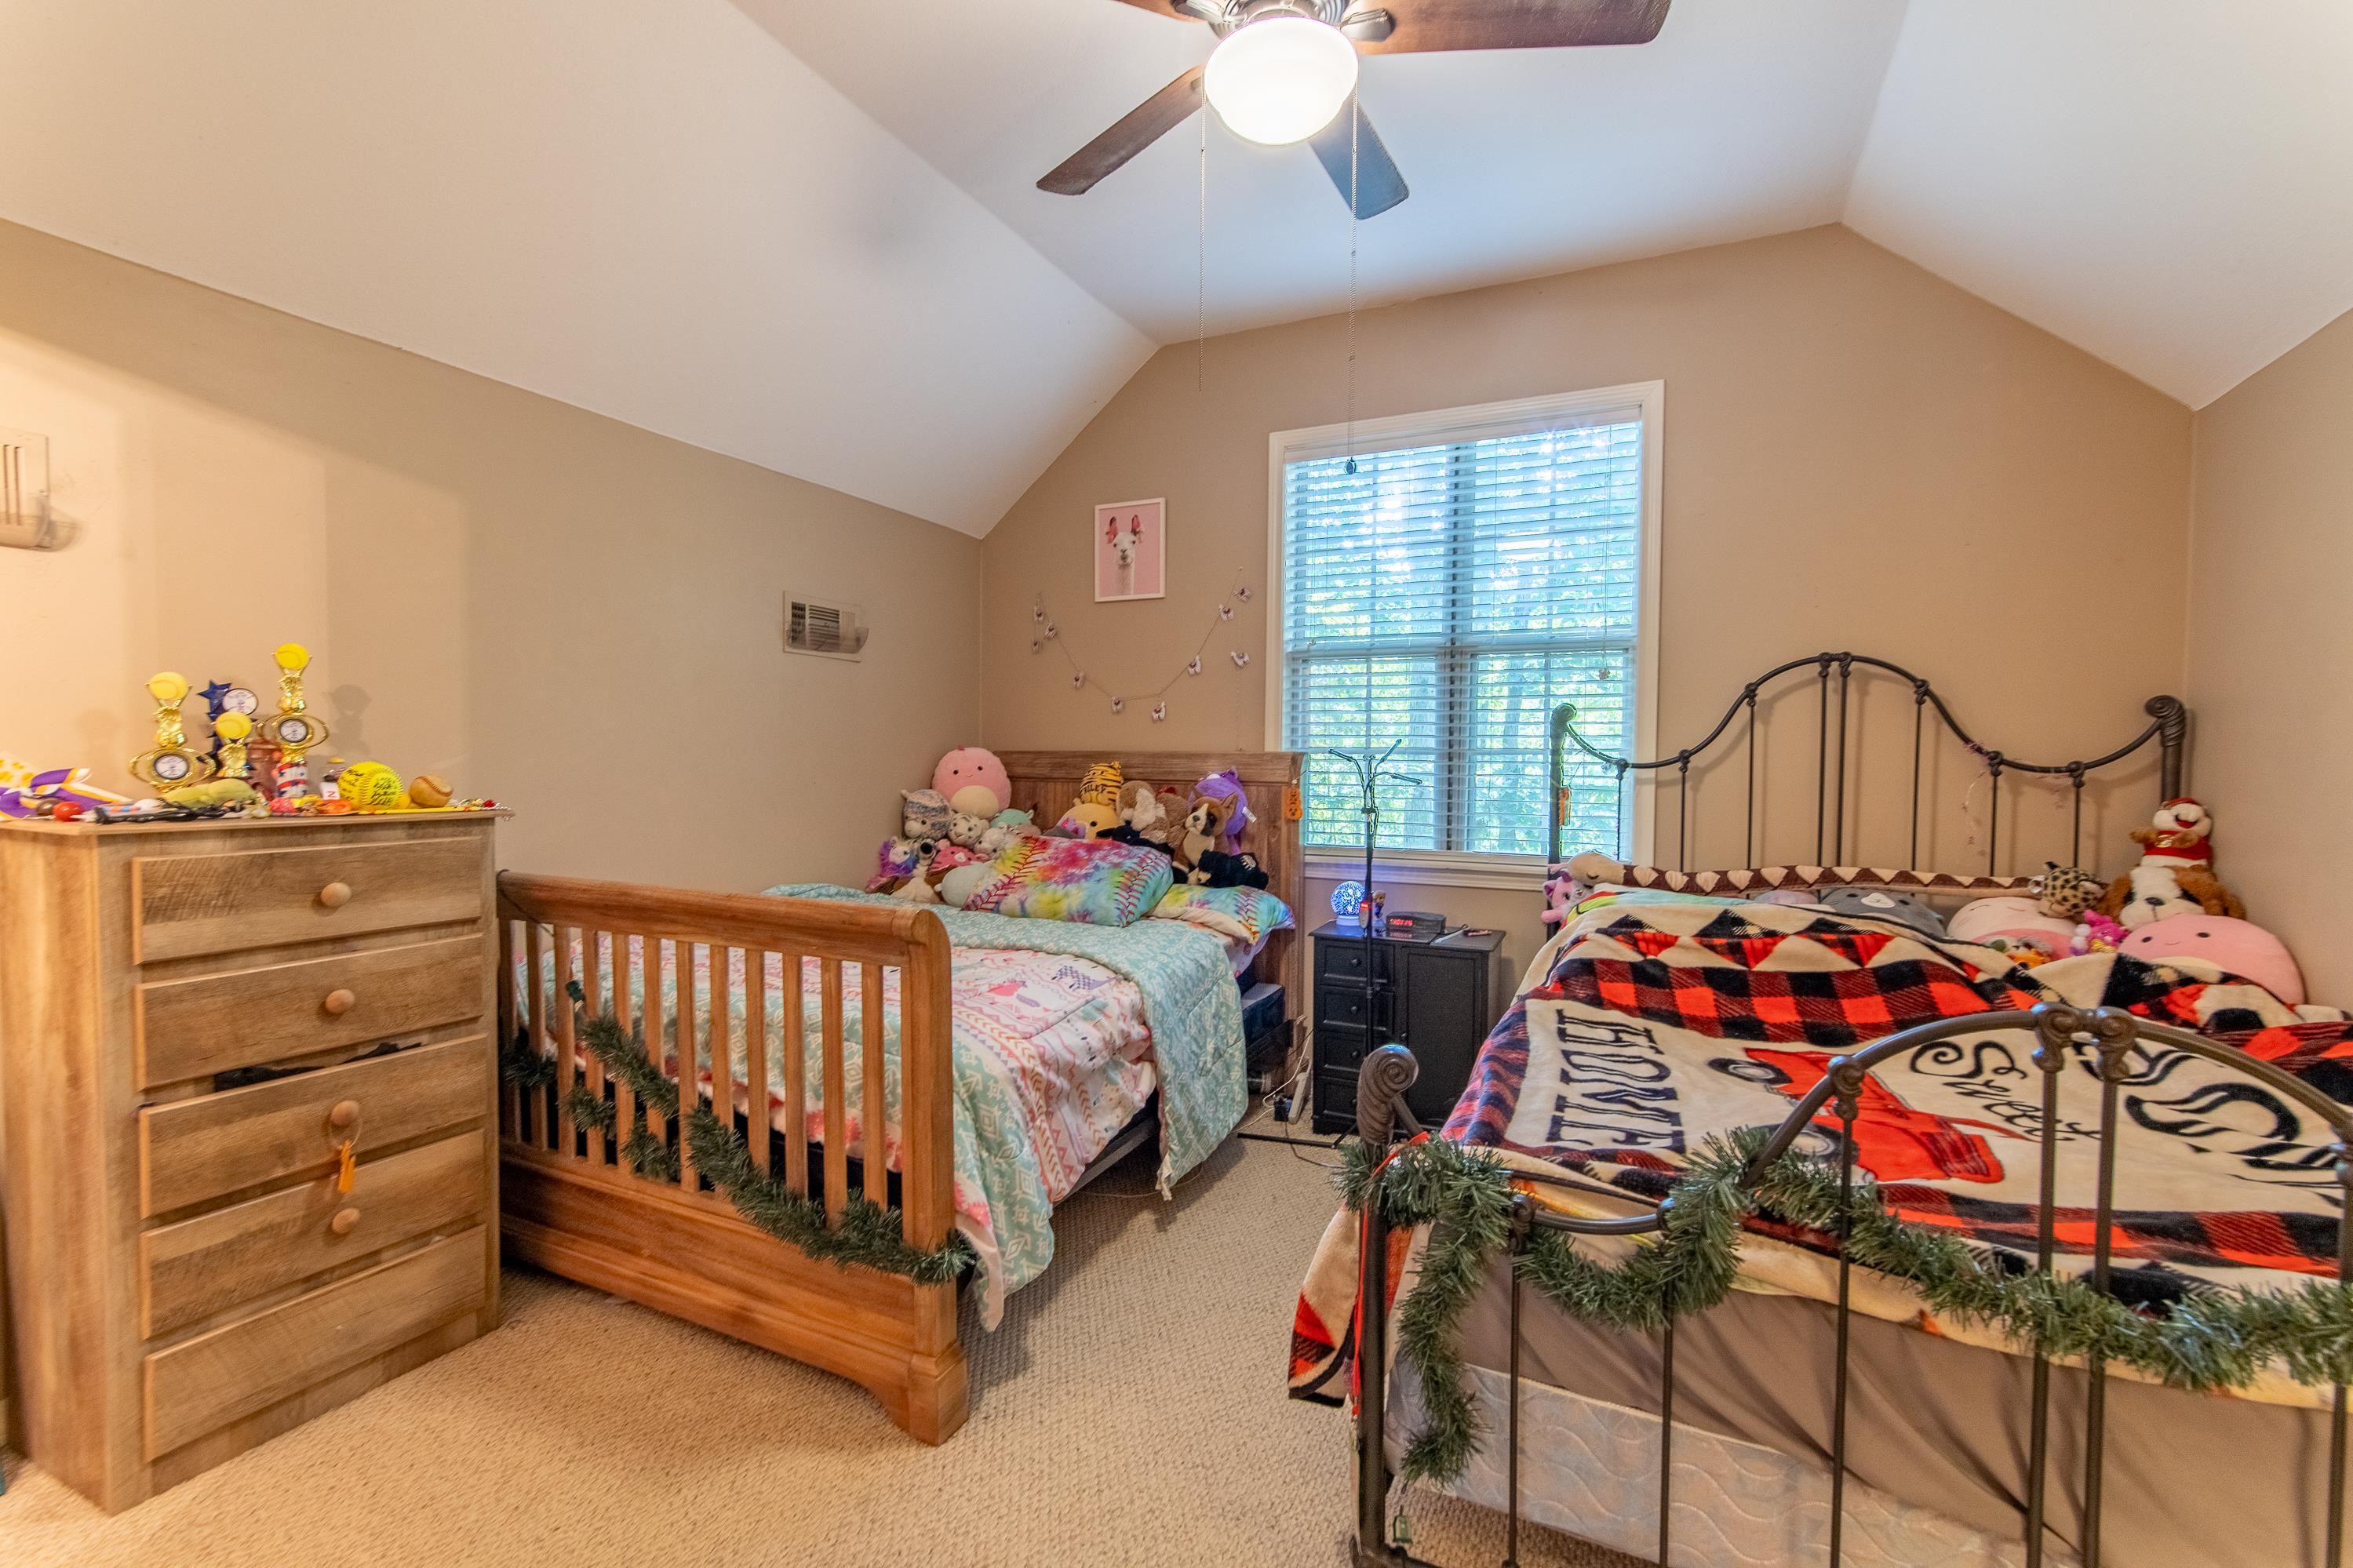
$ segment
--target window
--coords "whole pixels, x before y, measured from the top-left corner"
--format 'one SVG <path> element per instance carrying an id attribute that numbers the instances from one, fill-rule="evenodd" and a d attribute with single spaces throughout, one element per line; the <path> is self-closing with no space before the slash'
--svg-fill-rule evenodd
<path id="1" fill-rule="evenodd" d="M 1421 782 L 1384 789 L 1380 841 L 1385 861 L 1504 868 L 1546 848 L 1549 713 L 1561 701 L 1575 703 L 1580 733 L 1613 755 L 1644 748 L 1656 563 L 1658 444 L 1662 388 L 1654 384 L 1357 425 L 1352 466 L 1345 427 L 1279 434 L 1273 444 L 1281 657 L 1270 693 L 1282 746 L 1307 752 L 1305 843 L 1334 847 L 1362 844 L 1358 793 L 1349 769 L 1329 753 L 1402 742 L 1391 765 Z M 1570 812 L 1563 846 L 1629 855 L 1644 837 L 1631 797 L 1620 820 L 1611 770 L 1589 762 L 1569 766 Z"/>

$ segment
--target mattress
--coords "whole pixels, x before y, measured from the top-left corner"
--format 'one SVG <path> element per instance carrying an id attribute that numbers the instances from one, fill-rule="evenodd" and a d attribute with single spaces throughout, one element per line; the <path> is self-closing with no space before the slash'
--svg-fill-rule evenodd
<path id="1" fill-rule="evenodd" d="M 2021 1562 L 2031 1363 L 1860 1315 L 1851 1320 L 1846 1547 L 1850 1563 L 1992 1564 Z M 1820 1562 L 1827 1544 L 1835 1309 L 1803 1298 L 1736 1292 L 1718 1308 L 1677 1324 L 1674 1562 L 1721 1565 Z M 2205 1395 L 2112 1377 L 2108 1385 L 2102 1555 L 2115 1568 L 2264 1568 L 2320 1561 L 2327 1502 L 2327 1414 L 2316 1409 Z M 1532 1290 L 1523 1292 L 1523 1515 L 1647 1559 L 1655 1547 L 1660 1342 L 1583 1325 Z M 1508 1286 L 1498 1263 L 1462 1321 L 1462 1349 L 1489 1437 L 1451 1491 L 1503 1507 L 1509 1355 Z M 2046 1547 L 2064 1561 L 2081 1540 L 2087 1374 L 2053 1367 Z M 1409 1376 L 1389 1414 L 1393 1436 L 1411 1431 L 1416 1415 Z"/>

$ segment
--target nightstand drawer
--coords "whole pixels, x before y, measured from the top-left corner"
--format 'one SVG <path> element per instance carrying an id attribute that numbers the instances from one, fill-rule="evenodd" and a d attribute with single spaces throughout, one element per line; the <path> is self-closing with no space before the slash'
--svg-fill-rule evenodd
<path id="1" fill-rule="evenodd" d="M 1361 984 L 1366 973 L 1367 946 L 1361 939 L 1319 938 L 1315 942 L 1318 979 L 1346 978 Z M 1377 984 L 1387 984 L 1394 980 L 1396 963 L 1394 950 L 1389 944 L 1376 940 L 1371 948 L 1372 973 Z"/>
<path id="2" fill-rule="evenodd" d="M 478 1226 L 396 1259 L 144 1358 L 145 1455 L 152 1459 L 290 1396 L 346 1369 L 417 1337 L 488 1300 L 485 1233 Z"/>
<path id="3" fill-rule="evenodd" d="M 255 1086 L 146 1108 L 140 1112 L 141 1215 L 151 1216 L 244 1189 L 330 1167 L 346 1138 L 362 1152 L 484 1118 L 493 1107 L 491 1057 L 485 1038 L 470 1038 L 404 1051 Z"/>
<path id="4" fill-rule="evenodd" d="M 140 986 L 137 998 L 138 1081 L 143 1089 L 480 1017 L 484 1009 L 487 958 L 484 938 L 465 937 Z"/>
<path id="5" fill-rule="evenodd" d="M 1396 1009 L 1394 994 L 1386 989 L 1376 988 L 1369 996 L 1361 984 L 1336 984 L 1327 980 L 1318 989 L 1316 1017 L 1318 1027 L 1335 1024 L 1356 1029 L 1364 1029 L 1369 1019 L 1373 1026 L 1385 1031 L 1392 1030 Z"/>
<path id="6" fill-rule="evenodd" d="M 470 835 L 219 855 L 141 858 L 132 864 L 134 957 L 141 963 L 443 922 L 478 921 L 483 916 L 485 869 L 481 840 Z"/>
<path id="7" fill-rule="evenodd" d="M 141 1238 L 142 1334 L 153 1338 L 343 1264 L 481 1215 L 486 1200 L 486 1132 L 480 1129 L 361 1163 L 352 1193 L 338 1193 L 332 1175 L 149 1232 Z"/>

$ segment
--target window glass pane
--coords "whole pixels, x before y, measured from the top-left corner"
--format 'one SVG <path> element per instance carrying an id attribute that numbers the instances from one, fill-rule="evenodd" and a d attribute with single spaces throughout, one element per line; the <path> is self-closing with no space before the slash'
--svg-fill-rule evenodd
<path id="1" fill-rule="evenodd" d="M 1436 772 L 1439 753 L 1430 724 L 1439 707 L 1436 658 L 1373 658 L 1369 674 L 1364 658 L 1316 659 L 1294 671 L 1287 711 L 1286 747 L 1308 752 L 1303 783 L 1306 807 L 1303 843 L 1353 846 L 1363 844 L 1362 795 L 1354 768 L 1331 752 L 1375 751 L 1402 742 L 1388 767 L 1423 781 L 1419 785 L 1389 781 L 1381 787 L 1378 844 L 1387 847 L 1427 850 L 1440 847 L 1431 781 Z"/>
<path id="2" fill-rule="evenodd" d="M 1347 765 L 1318 753 L 1403 742 L 1392 765 L 1425 782 L 1384 791 L 1383 846 L 1519 855 L 1543 852 L 1549 816 L 1549 712 L 1561 700 L 1577 705 L 1580 732 L 1599 750 L 1623 756 L 1629 744 L 1641 575 L 1642 423 L 1635 411 L 1482 438 L 1413 444 L 1346 457 L 1322 457 L 1288 463 L 1284 473 L 1283 649 L 1286 744 L 1307 752 L 1305 841 L 1331 846 L 1361 842 L 1358 791 Z M 1625 849 L 1612 769 L 1572 752 L 1567 848 Z"/>
<path id="3" fill-rule="evenodd" d="M 1468 780 L 1462 850 L 1538 855 L 1546 850 L 1549 724 L 1552 709 L 1563 701 L 1575 705 L 1577 731 L 1598 749 L 1614 756 L 1626 755 L 1630 734 L 1632 656 L 1630 648 L 1563 652 L 1516 652 L 1476 657 L 1472 662 Z M 1615 802 L 1614 771 L 1586 757 L 1570 742 L 1564 775 L 1570 793 L 1569 816 L 1564 826 L 1563 855 L 1594 849 L 1613 855 L 1624 853 Z"/>

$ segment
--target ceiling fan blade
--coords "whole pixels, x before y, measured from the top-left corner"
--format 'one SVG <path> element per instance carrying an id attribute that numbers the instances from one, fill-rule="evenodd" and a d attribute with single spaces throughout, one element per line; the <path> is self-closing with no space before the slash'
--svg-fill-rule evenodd
<path id="1" fill-rule="evenodd" d="M 1361 53 L 1375 54 L 1644 44 L 1658 36 L 1672 0 L 1366 0 L 1353 7 L 1342 26 L 1357 38 Z M 1372 12 L 1387 10 L 1394 25 L 1386 37 L 1371 37 L 1378 28 L 1353 25 Z"/>
<path id="2" fill-rule="evenodd" d="M 1353 176 L 1357 218 L 1373 217 L 1400 204 L 1409 194 L 1408 186 L 1374 127 L 1359 109 L 1353 117 L 1345 106 L 1331 123 L 1311 139 L 1311 144 L 1345 202 L 1350 198 Z"/>
<path id="3" fill-rule="evenodd" d="M 1208 21 L 1210 16 L 1201 14 L 1209 7 L 1203 0 L 1122 0 L 1125 4 L 1178 20 Z"/>
<path id="4" fill-rule="evenodd" d="M 1082 195 L 1198 110 L 1203 106 L 1203 67 L 1192 68 L 1140 105 L 1038 182 L 1038 189 L 1063 195 Z"/>

